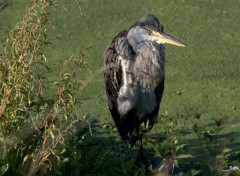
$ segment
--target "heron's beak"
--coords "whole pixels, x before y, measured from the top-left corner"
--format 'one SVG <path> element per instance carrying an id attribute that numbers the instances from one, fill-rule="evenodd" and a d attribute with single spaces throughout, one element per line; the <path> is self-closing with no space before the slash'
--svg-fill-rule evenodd
<path id="1" fill-rule="evenodd" d="M 173 45 L 185 47 L 186 45 L 183 43 L 174 38 L 173 38 L 168 35 L 164 33 L 161 33 L 153 31 L 153 36 L 154 34 L 157 38 L 157 43 L 163 44 L 164 43 L 172 44 Z"/>

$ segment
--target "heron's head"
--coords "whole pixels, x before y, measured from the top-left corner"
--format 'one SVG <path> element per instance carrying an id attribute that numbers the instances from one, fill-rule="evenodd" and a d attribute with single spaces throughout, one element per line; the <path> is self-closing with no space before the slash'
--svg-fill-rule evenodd
<path id="1" fill-rule="evenodd" d="M 129 30 L 128 36 L 127 37 L 130 43 L 133 43 L 133 45 L 138 45 L 139 43 L 146 42 L 155 42 L 159 44 L 170 44 L 178 46 L 186 46 L 185 44 L 172 37 L 167 34 L 163 32 L 163 27 L 158 20 L 154 15 L 148 13 L 132 26 Z"/>

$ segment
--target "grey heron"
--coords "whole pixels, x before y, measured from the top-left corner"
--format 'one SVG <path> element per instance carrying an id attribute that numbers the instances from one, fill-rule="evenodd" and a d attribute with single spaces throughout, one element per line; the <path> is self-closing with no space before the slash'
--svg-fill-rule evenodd
<path id="1" fill-rule="evenodd" d="M 106 93 L 108 102 L 108 106 L 116 126 L 123 140 L 132 146 L 139 140 L 141 140 L 143 135 L 153 127 L 154 121 L 158 114 L 164 88 L 165 68 L 165 49 L 163 45 L 166 43 L 178 46 L 186 46 L 183 43 L 171 37 L 163 31 L 163 27 L 160 23 L 155 15 L 148 13 L 144 16 L 132 26 L 129 29 L 121 31 L 112 41 L 105 51 L 104 56 L 104 76 Z"/>

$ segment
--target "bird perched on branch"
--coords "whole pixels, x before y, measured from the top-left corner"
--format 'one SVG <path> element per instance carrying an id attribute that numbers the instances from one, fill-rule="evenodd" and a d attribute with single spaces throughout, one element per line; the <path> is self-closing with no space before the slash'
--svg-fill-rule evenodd
<path id="1" fill-rule="evenodd" d="M 142 140 L 142 136 L 153 127 L 155 118 L 157 117 L 164 88 L 165 66 L 165 49 L 163 45 L 166 43 L 178 46 L 186 46 L 183 43 L 171 37 L 164 32 L 162 26 L 155 15 L 148 13 L 127 30 L 122 31 L 115 37 L 107 48 L 104 54 L 104 76 L 106 93 L 108 101 L 108 106 L 116 126 L 123 140 L 132 146 L 139 140 Z"/>

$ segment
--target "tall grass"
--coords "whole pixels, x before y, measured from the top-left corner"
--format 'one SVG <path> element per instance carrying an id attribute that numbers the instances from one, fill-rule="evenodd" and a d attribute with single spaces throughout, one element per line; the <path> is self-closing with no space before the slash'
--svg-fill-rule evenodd
<path id="1" fill-rule="evenodd" d="M 50 69 L 47 65 L 47 59 L 41 49 L 50 45 L 47 36 L 46 31 L 51 27 L 50 14 L 58 5 L 58 1 L 37 0 L 33 0 L 31 4 L 27 9 L 22 22 L 19 22 L 9 33 L 6 38 L 6 43 L 1 47 L 0 64 L 0 140 L 1 145 L 0 150 L 0 175 L 31 175 L 37 172 L 44 174 L 51 169 L 52 164 L 50 158 L 59 158 L 60 153 L 66 143 L 79 129 L 85 125 L 87 121 L 79 116 L 76 107 L 79 102 L 74 94 L 76 94 L 78 89 L 84 85 L 79 75 L 89 70 L 89 64 L 84 61 L 83 55 L 79 54 L 71 56 L 65 60 L 59 74 L 59 79 L 52 83 L 56 94 L 48 99 L 43 95 L 46 91 L 45 86 Z"/>

